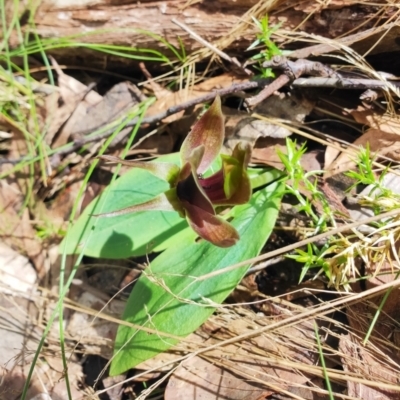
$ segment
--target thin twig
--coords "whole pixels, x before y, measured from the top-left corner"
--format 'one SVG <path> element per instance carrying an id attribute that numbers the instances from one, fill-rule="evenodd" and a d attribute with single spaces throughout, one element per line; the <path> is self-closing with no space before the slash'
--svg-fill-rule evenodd
<path id="1" fill-rule="evenodd" d="M 212 101 L 217 95 L 223 96 L 251 89 L 263 88 L 269 80 L 261 79 L 262 80 L 249 81 L 232 85 L 226 88 L 218 90 L 171 107 L 164 111 L 155 115 L 143 118 L 142 121 L 142 125 L 158 123 L 169 116 L 191 108 L 198 104 Z M 108 137 L 113 133 L 115 128 L 110 128 L 101 133 L 77 139 L 72 142 L 69 147 L 62 148 L 49 153 L 50 156 L 59 156 L 66 155 L 78 150 L 83 146 L 90 143 L 101 140 Z M 36 158 L 21 158 L 13 160 L 5 159 L 0 159 L 0 164 L 17 164 L 21 162 L 32 162 Z M 134 127 L 140 119 L 137 117 L 127 121 L 124 127 Z M 82 135 L 88 132 L 83 131 L 76 133 Z M 129 130 L 127 130 L 126 135 L 129 135 Z"/>
<path id="2" fill-rule="evenodd" d="M 282 74 L 269 85 L 263 88 L 257 95 L 252 97 L 245 100 L 245 102 L 247 106 L 252 107 L 260 103 L 266 99 L 273 94 L 273 93 L 289 83 L 290 79 L 287 75 L 283 74 Z"/>
<path id="3" fill-rule="evenodd" d="M 266 81 L 265 80 L 254 81 L 231 85 L 230 87 L 218 90 L 174 106 L 169 107 L 167 110 L 152 116 L 146 117 L 142 119 L 142 125 L 157 123 L 171 115 L 191 108 L 198 104 L 212 101 L 218 95 L 222 96 L 250 89 L 258 88 L 264 86 Z M 110 129 L 102 133 L 93 137 L 88 137 L 77 140 L 74 144 L 74 149 L 73 151 L 81 147 L 85 144 L 108 137 L 115 129 Z M 138 122 L 140 118 L 136 117 L 126 123 L 123 127 L 134 127 Z M 72 152 L 68 149 L 63 149 L 56 153 L 63 155 Z"/>
<path id="4" fill-rule="evenodd" d="M 263 89 L 259 94 L 246 100 L 246 104 L 251 107 L 260 103 L 289 82 L 293 81 L 301 76 L 306 75 L 325 77 L 334 77 L 339 79 L 340 77 L 333 69 L 319 62 L 316 62 L 304 59 L 299 59 L 295 61 L 292 61 L 283 56 L 279 55 L 272 58 L 272 59 L 264 62 L 262 67 L 282 71 L 283 73 L 268 86 Z"/>
<path id="5" fill-rule="evenodd" d="M 299 78 L 293 81 L 292 84 L 293 86 L 302 87 L 330 87 L 342 89 L 370 89 L 374 90 L 379 89 L 390 89 L 392 85 L 392 87 L 400 88 L 400 81 L 384 81 L 373 79 L 367 79 L 335 78 L 313 77 L 308 78 Z"/>

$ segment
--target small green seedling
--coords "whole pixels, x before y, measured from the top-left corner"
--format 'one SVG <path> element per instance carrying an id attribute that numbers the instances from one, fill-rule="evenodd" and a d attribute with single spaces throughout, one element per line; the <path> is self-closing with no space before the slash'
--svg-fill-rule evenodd
<path id="1" fill-rule="evenodd" d="M 249 46 L 247 50 L 251 50 L 260 45 L 266 46 L 262 51 L 251 58 L 260 62 L 258 68 L 260 72 L 261 77 L 266 78 L 271 78 L 276 77 L 271 68 L 262 68 L 262 62 L 271 60 L 274 56 L 278 55 L 282 55 L 283 53 L 275 43 L 271 39 L 272 34 L 280 28 L 281 24 L 277 24 L 270 27 L 269 24 L 269 20 L 268 15 L 260 20 L 255 19 L 257 18 L 252 17 L 253 21 L 260 32 L 257 36 L 257 39 Z"/>

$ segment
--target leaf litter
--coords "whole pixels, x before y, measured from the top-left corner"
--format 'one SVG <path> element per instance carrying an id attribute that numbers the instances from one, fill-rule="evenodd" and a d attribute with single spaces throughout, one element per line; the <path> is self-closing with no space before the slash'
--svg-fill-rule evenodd
<path id="1" fill-rule="evenodd" d="M 263 272 L 255 272 L 251 289 L 239 285 L 232 297 L 245 290 L 247 304 L 226 304 L 218 307 L 206 324 L 168 352 L 137 366 L 129 382 L 125 373 L 115 381 L 120 388 L 123 382 L 142 399 L 161 386 L 165 398 L 193 398 L 262 399 L 277 395 L 281 398 L 307 398 L 327 395 L 326 375 L 334 382 L 333 389 L 337 398 L 398 398 L 398 289 L 396 285 L 398 264 L 398 229 L 395 221 L 392 227 L 373 228 L 373 236 L 359 232 L 360 244 L 353 238 L 348 246 L 364 246 L 366 252 L 355 253 L 357 269 L 353 275 L 347 274 L 353 294 L 333 291 L 327 279 L 320 274 L 308 274 L 300 287 L 298 283 L 300 269 L 280 263 L 272 264 Z M 85 136 L 114 122 L 121 122 L 146 96 L 134 83 L 125 80 L 111 86 L 101 96 L 94 85 L 87 85 L 63 72 L 54 58 L 52 62 L 58 76 L 57 86 L 51 91 L 36 98 L 39 114 L 36 121 L 28 120 L 29 130 L 36 122 L 44 132 L 46 178 L 37 164 L 14 171 L 8 162 L 1 165 L 1 172 L 8 177 L 1 181 L 2 262 L 2 321 L 8 328 L 1 331 L 7 343 L 2 361 L 2 383 L 0 398 L 18 397 L 36 346 L 56 300 L 60 260 L 54 256 L 83 180 L 87 165 L 100 148 L 100 142 L 86 149 L 86 153 L 72 151 L 66 156 L 46 156 L 49 152 L 71 142 L 77 145 Z M 356 167 L 356 152 L 350 149 L 369 146 L 370 153 L 377 156 L 374 173 L 377 181 L 382 171 L 382 166 L 391 169 L 392 186 L 384 179 L 379 193 L 371 186 L 356 197 L 364 204 L 379 201 L 380 211 L 389 210 L 388 198 L 381 197 L 386 188 L 396 192 L 398 176 L 394 167 L 398 159 L 398 123 L 392 94 L 377 108 L 343 93 L 335 96 L 336 105 L 343 115 L 332 115 L 320 99 L 328 94 L 316 88 L 301 89 L 293 82 L 296 91 L 287 89 L 270 97 L 251 110 L 269 121 L 252 116 L 244 109 L 237 110 L 238 101 L 227 102 L 228 129 L 225 147 L 233 149 L 237 140 L 246 140 L 253 146 L 252 163 L 268 165 L 283 169 L 284 165 L 275 151 L 287 152 L 285 137 L 296 138 L 298 147 L 307 141 L 308 151 L 301 160 L 306 172 L 326 168 L 325 178 L 338 176 Z M 121 399 L 122 392 L 113 390 L 105 364 L 98 371 L 98 380 L 89 385 L 85 357 L 89 355 L 109 359 L 116 330 L 125 300 L 115 287 L 121 287 L 126 267 L 110 262 L 117 272 L 112 279 L 103 280 L 99 290 L 94 287 L 94 268 L 81 268 L 65 302 L 65 328 L 69 383 L 73 398 L 99 398 L 107 392 L 112 399 Z M 67 399 L 59 345 L 59 329 L 53 327 L 39 361 L 26 398 Z M 152 138 L 149 146 L 143 140 L 130 154 L 135 157 L 164 154 L 176 150 L 201 108 L 197 104 L 195 113 L 188 117 L 184 111 L 162 120 L 168 126 L 141 127 L 138 138 Z M 247 80 L 230 72 L 211 77 L 193 86 L 188 79 L 186 87 L 173 91 L 150 80 L 146 86 L 154 91 L 157 99 L 147 112 L 153 116 L 182 103 Z M 30 152 L 21 125 L 11 123 L 2 115 L 3 142 L 7 142 L 7 160 L 25 158 Z M 348 199 L 346 193 L 328 185 L 335 194 L 327 194 L 334 209 L 346 206 L 350 216 L 337 220 L 339 225 L 359 219 L 343 199 Z M 264 253 L 291 242 L 288 227 L 282 224 L 283 230 L 276 230 L 264 249 Z M 82 209 L 104 188 L 107 169 L 102 165 L 99 182 L 89 182 L 94 193 L 87 192 Z M 131 127 L 123 127 L 112 143 L 112 155 L 119 155 Z M 322 55 L 338 48 L 320 38 L 319 50 Z M 338 139 L 335 130 L 342 130 L 352 137 L 353 146 Z M 354 120 L 352 126 L 336 125 L 333 130 L 329 124 L 351 116 Z M 362 46 L 357 36 L 349 35 L 338 42 Z M 154 256 L 148 251 L 133 261 L 147 264 Z M 305 10 L 317 16 L 321 11 L 311 2 Z M 316 47 L 310 46 L 296 51 L 301 53 L 317 54 Z M 29 191 L 28 177 L 35 181 L 31 187 L 34 200 L 25 201 Z M 319 141 L 312 142 L 310 124 L 315 124 Z M 112 283 L 116 298 L 110 299 L 104 288 Z M 335 307 L 333 298 L 347 298 L 343 308 Z M 300 226 L 298 217 L 294 228 L 307 234 L 309 226 Z M 28 102 L 21 97 L 18 101 L 28 111 Z M 139 385 L 142 379 L 149 381 L 146 390 Z M 103 260 L 99 260 L 101 269 L 110 268 Z M 386 287 L 391 284 L 394 290 L 386 296 Z M 334 8 L 343 8 L 343 2 L 335 2 Z M 308 193 L 317 211 L 322 210 Z M 376 295 L 364 300 L 363 293 Z M 322 283 L 316 290 L 313 279 Z M 320 368 L 322 356 L 327 369 Z M 374 33 L 366 31 L 363 40 Z M 385 48 L 384 36 L 379 45 Z M 386 259 L 377 257 L 383 251 Z M 299 37 L 310 39 L 304 32 Z M 268 331 L 277 322 L 278 328 Z M 323 342 L 318 344 L 316 333 Z M 380 318 L 374 320 L 378 309 Z M 47 213 L 51 221 L 44 221 Z"/>

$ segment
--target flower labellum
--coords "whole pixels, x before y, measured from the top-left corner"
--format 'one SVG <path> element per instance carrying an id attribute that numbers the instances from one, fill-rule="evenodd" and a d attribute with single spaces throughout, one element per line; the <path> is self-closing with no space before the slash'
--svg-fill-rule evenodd
<path id="1" fill-rule="evenodd" d="M 214 206 L 237 205 L 247 203 L 251 195 L 251 186 L 247 171 L 251 153 L 250 145 L 243 143 L 237 144 L 230 156 L 220 154 L 225 135 L 224 119 L 221 108 L 221 99 L 217 96 L 211 106 L 196 123 L 185 139 L 180 149 L 181 169 L 173 163 L 128 161 L 112 156 L 100 156 L 101 159 L 147 170 L 170 184 L 170 189 L 150 201 L 115 211 L 97 215 L 104 217 L 111 217 L 133 212 L 157 210 L 162 211 L 178 211 L 182 217 L 186 218 L 192 229 L 202 238 L 220 247 L 229 247 L 235 244 L 239 239 L 239 234 L 231 224 L 216 214 Z M 203 179 L 203 175 L 219 155 L 222 160 L 222 168 L 210 176 Z"/>

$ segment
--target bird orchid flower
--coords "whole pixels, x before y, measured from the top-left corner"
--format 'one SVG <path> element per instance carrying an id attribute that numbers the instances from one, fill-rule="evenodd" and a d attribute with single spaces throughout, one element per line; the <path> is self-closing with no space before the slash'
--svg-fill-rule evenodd
<path id="1" fill-rule="evenodd" d="M 97 215 L 103 217 L 112 217 L 133 212 L 157 210 L 164 211 L 178 211 L 180 215 L 186 219 L 193 230 L 202 238 L 220 247 L 229 247 L 235 244 L 239 239 L 239 234 L 231 224 L 216 214 L 214 206 L 237 205 L 247 203 L 251 195 L 251 186 L 247 171 L 251 150 L 250 144 L 242 143 L 237 144 L 230 156 L 221 154 L 222 166 L 220 170 L 208 177 L 202 176 L 220 154 L 225 134 L 224 117 L 222 113 L 220 97 L 216 97 L 212 105 L 195 124 L 180 148 L 181 168 L 172 163 L 156 162 L 127 161 L 114 156 L 100 156 L 101 159 L 147 170 L 159 178 L 168 182 L 170 186 L 168 190 L 149 201 L 119 210 Z"/>

